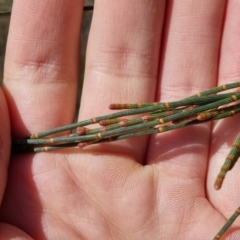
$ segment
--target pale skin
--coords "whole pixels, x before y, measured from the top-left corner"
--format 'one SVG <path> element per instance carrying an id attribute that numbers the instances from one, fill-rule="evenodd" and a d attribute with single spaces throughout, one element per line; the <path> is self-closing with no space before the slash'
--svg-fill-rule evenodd
<path id="1" fill-rule="evenodd" d="M 83 1 L 45 0 L 39 1 L 19 0 L 14 2 L 6 55 L 3 88 L 0 92 L 0 203 L 0 240 L 16 237 L 23 239 L 182 239 L 212 239 L 235 209 L 240 205 L 239 176 L 240 166 L 239 162 L 227 177 L 221 190 L 216 191 L 213 185 L 221 165 L 240 129 L 238 116 L 223 121 L 213 127 L 209 124 L 187 128 L 165 134 L 126 140 L 121 142 L 98 145 L 84 149 L 71 149 L 58 152 L 34 154 L 10 155 L 10 130 L 13 137 L 23 137 L 32 133 L 71 123 L 74 117 L 79 67 L 78 59 L 79 33 Z M 79 118 L 80 120 L 109 113 L 108 107 L 110 103 L 165 101 L 176 100 L 211 87 L 240 80 L 240 22 L 240 1 L 198 0 L 175 1 L 147 0 L 116 1 L 96 0 L 88 47 L 84 86 Z M 231 230 L 224 236 L 228 239 L 240 239 L 240 220 L 237 220 Z"/>

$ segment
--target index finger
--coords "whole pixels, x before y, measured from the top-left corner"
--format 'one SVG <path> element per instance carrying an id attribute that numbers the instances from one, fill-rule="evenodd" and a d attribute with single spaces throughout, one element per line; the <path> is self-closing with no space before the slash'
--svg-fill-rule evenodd
<path id="1" fill-rule="evenodd" d="M 79 42 L 80 29 L 83 1 L 74 0 L 74 1 L 54 0 L 50 1 L 46 0 L 40 1 L 21 0 L 14 1 L 6 52 L 6 56 L 4 74 L 4 90 L 7 98 L 12 125 L 12 131 L 15 136 L 24 136 L 32 132 L 38 131 L 69 123 L 73 120 L 74 115 L 77 90 Z"/>

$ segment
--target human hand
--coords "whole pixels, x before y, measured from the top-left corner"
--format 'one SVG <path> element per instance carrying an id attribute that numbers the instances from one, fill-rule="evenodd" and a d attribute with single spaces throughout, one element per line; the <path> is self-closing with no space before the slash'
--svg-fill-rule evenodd
<path id="1" fill-rule="evenodd" d="M 225 181 L 220 191 L 214 190 L 213 184 L 222 163 L 236 135 L 237 117 L 225 120 L 212 128 L 210 124 L 189 127 L 164 134 L 130 139 L 118 142 L 91 146 L 85 149 L 72 149 L 48 153 L 12 155 L 9 164 L 9 173 L 7 179 L 7 164 L 10 146 L 10 136 L 8 124 L 8 111 L 11 122 L 11 132 L 14 137 L 23 137 L 32 133 L 71 123 L 74 117 L 78 75 L 78 57 L 79 35 L 82 1 L 39 1 L 19 0 L 14 3 L 5 64 L 4 83 L 4 93 L 8 106 L 8 110 L 3 95 L 0 91 L 1 126 L 0 136 L 2 140 L 1 157 L 1 179 L 0 192 L 2 201 L 0 213 L 0 239 L 10 239 L 17 236 L 26 239 L 173 239 L 211 239 L 217 232 L 240 203 L 240 192 L 235 191 L 240 166 L 236 165 Z M 143 102 L 176 100 L 208 88 L 234 81 L 239 78 L 239 67 L 240 55 L 238 50 L 240 34 L 237 27 L 240 21 L 238 1 L 164 1 L 126 0 L 116 1 L 96 0 L 88 47 L 84 87 L 79 118 L 81 120 L 108 113 L 107 106 L 115 102 Z M 237 239 L 240 233 L 236 228 L 227 232 Z M 3 197 L 6 181 L 7 187 Z"/>

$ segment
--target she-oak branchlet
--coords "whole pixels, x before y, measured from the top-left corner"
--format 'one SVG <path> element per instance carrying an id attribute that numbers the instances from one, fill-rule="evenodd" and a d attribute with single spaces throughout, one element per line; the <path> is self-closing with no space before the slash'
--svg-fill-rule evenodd
<path id="1" fill-rule="evenodd" d="M 152 103 L 116 104 L 112 104 L 108 107 L 113 110 L 124 110 L 110 114 L 96 117 L 72 124 L 33 134 L 28 137 L 21 139 L 13 139 L 13 153 L 39 152 L 46 152 L 70 147 L 81 148 L 93 144 L 116 141 L 139 136 L 145 135 L 162 133 L 176 129 L 188 126 L 221 119 L 235 115 L 240 112 L 240 90 L 235 90 L 240 87 L 240 82 L 233 83 L 213 88 L 196 94 L 178 101 L 161 103 L 156 102 Z M 240 156 L 240 133 L 234 142 L 232 147 L 217 177 L 214 186 L 216 190 L 220 189 L 227 172 L 231 170 Z M 227 221 L 220 231 L 215 235 L 214 240 L 219 240 L 233 223 L 240 213 L 240 206 Z M 54 137 L 53 134 L 65 132 L 71 130 L 71 134 Z M 93 124 L 99 124 L 98 128 L 87 128 L 87 126 Z M 231 92 L 223 93 L 222 92 L 231 89 L 235 89 Z M 139 117 L 139 113 L 144 115 Z M 134 115 L 138 115 L 137 117 L 133 118 Z M 131 115 L 131 119 L 127 118 Z"/>

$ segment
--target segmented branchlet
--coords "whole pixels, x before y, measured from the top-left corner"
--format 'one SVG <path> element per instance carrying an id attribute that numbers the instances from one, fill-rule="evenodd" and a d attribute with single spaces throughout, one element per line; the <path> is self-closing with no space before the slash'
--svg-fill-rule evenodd
<path id="1" fill-rule="evenodd" d="M 223 91 L 240 88 L 240 82 L 235 82 L 203 91 L 192 96 L 177 101 L 169 102 L 140 103 L 110 104 L 109 109 L 118 111 L 111 114 L 96 117 L 86 120 L 68 125 L 59 127 L 42 132 L 32 134 L 26 138 L 13 140 L 13 153 L 40 152 L 45 152 L 73 147 L 78 148 L 82 148 L 89 145 L 117 141 L 134 137 L 152 134 L 157 134 L 188 126 L 226 118 L 240 113 L 240 92 L 236 90 L 222 94 Z M 220 189 L 227 172 L 231 170 L 240 156 L 240 134 L 239 134 L 232 147 L 219 173 L 215 182 L 215 189 Z M 233 223 L 240 213 L 240 206 L 226 223 L 215 237 L 214 240 L 220 239 L 227 230 Z M 55 137 L 54 134 L 63 132 L 63 135 Z M 99 126 L 94 128 L 87 126 L 95 124 Z M 67 131 L 73 131 L 69 134 L 65 135 Z"/>

